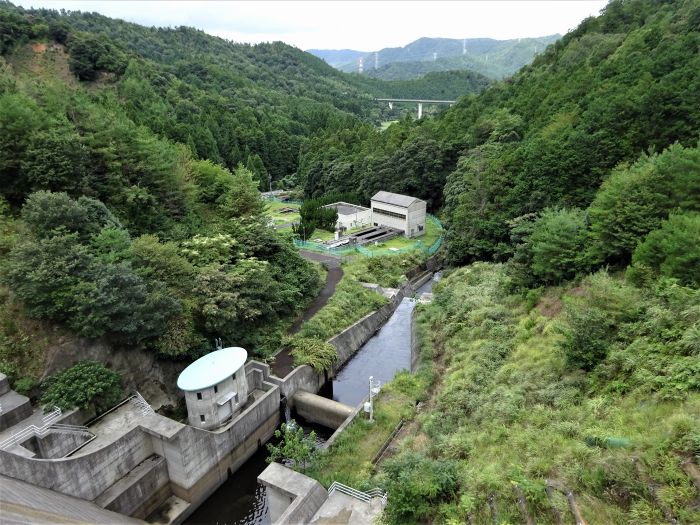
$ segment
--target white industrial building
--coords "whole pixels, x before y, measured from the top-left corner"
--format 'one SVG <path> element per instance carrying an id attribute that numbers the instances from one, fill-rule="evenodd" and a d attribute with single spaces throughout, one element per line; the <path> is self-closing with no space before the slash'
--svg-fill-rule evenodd
<path id="1" fill-rule="evenodd" d="M 247 357 L 247 350 L 237 347 L 228 347 L 209 353 L 190 364 L 178 377 L 177 386 L 184 391 L 188 414 L 189 425 L 209 430 L 219 427 L 229 420 L 247 402 L 248 386 L 244 367 Z"/>
<path id="2" fill-rule="evenodd" d="M 336 226 L 336 230 L 346 231 L 358 227 L 370 225 L 372 220 L 372 213 L 370 209 L 365 207 L 344 202 L 338 202 L 323 206 L 325 208 L 332 208 L 336 210 L 338 215 Z"/>
<path id="3" fill-rule="evenodd" d="M 413 197 L 379 190 L 371 199 L 372 222 L 374 226 L 383 226 L 403 231 L 407 238 L 417 237 L 425 234 L 426 216 L 426 201 Z"/>

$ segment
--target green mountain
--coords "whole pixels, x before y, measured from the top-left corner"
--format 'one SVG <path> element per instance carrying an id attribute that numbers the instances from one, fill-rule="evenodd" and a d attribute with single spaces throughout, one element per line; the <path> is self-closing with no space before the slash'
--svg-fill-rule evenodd
<path id="1" fill-rule="evenodd" d="M 0 331 L 3 350 L 26 341 L 34 320 L 57 324 L 75 336 L 107 337 L 121 347 L 147 347 L 168 358 L 190 358 L 205 350 L 212 337 L 224 337 L 264 354 L 279 344 L 281 326 L 317 290 L 318 273 L 300 259 L 287 240 L 266 228 L 267 219 L 256 191 L 274 185 L 294 185 L 301 152 L 315 135 L 374 125 L 402 112 L 374 102 L 374 97 L 456 96 L 484 88 L 487 79 L 471 73 L 439 75 L 418 81 L 390 82 L 359 78 L 335 70 L 317 58 L 280 42 L 255 46 L 233 44 L 190 28 L 163 29 L 149 28 L 91 13 L 26 10 L 5 2 L 0 3 L 0 211 L 3 290 L 12 290 L 13 296 L 3 295 L 0 318 L 16 317 L 15 328 Z M 36 379 L 41 370 L 21 371 L 31 352 L 23 347 L 15 357 L 0 350 L 0 365 L 14 378 Z M 41 274 L 30 278 L 30 266 L 43 266 Z"/>
<path id="2" fill-rule="evenodd" d="M 338 72 L 317 58 L 280 43 L 256 46 L 236 45 L 191 29 L 146 28 L 93 14 L 29 11 L 0 3 L 0 368 L 22 392 L 40 393 L 46 349 L 76 337 L 106 342 L 116 351 L 146 350 L 168 360 L 191 360 L 207 351 L 214 336 L 265 357 L 280 346 L 285 327 L 319 291 L 320 273 L 300 257 L 288 236 L 272 229 L 257 190 L 271 181 L 293 186 L 308 198 L 346 191 L 365 201 L 379 189 L 423 197 L 447 227 L 443 280 L 436 285 L 433 304 L 416 306 L 418 367 L 415 374 L 401 373 L 375 399 L 376 424 L 355 421 L 307 473 L 359 487 L 380 486 L 389 490 L 386 523 L 557 523 L 571 521 L 621 524 L 698 523 L 700 434 L 700 0 L 612 0 L 599 17 L 587 19 L 506 80 L 488 83 L 474 72 L 433 72 L 418 80 L 390 82 Z M 322 339 L 383 301 L 358 280 L 394 287 L 422 253 L 353 259 L 329 304 L 306 328 L 304 352 L 327 351 Z M 448 89 L 475 90 L 449 108 L 419 121 L 407 114 L 382 132 L 375 124 L 391 114 L 373 98 L 408 95 L 417 85 L 428 96 L 448 96 Z M 369 467 L 379 445 L 394 436 L 376 469 Z M 50 384 L 59 399 L 71 374 Z M 105 371 L 88 363 L 81 366 L 97 376 Z M 119 378 L 104 380 L 110 392 Z"/>
<path id="3" fill-rule="evenodd" d="M 421 121 L 402 121 L 381 134 L 368 130 L 358 131 L 355 139 L 338 144 L 336 136 L 316 137 L 300 161 L 299 180 L 309 194 L 319 194 L 339 184 L 339 190 L 358 189 L 365 198 L 380 189 L 410 193 L 427 200 L 436 211 L 444 204 L 444 216 L 448 225 L 448 255 L 454 264 L 480 259 L 505 260 L 513 254 L 517 241 L 511 240 L 510 221 L 551 206 L 588 206 L 604 178 L 621 162 L 633 162 L 650 149 L 660 151 L 677 141 L 689 147 L 697 143 L 700 126 L 700 89 L 696 2 L 657 3 L 642 1 L 612 2 L 601 17 L 588 19 L 509 79 L 494 84 L 478 95 L 466 96 L 438 118 Z"/>
<path id="4" fill-rule="evenodd" d="M 359 58 L 363 60 L 364 76 L 386 80 L 405 80 L 419 77 L 429 72 L 466 69 L 474 71 L 493 79 L 499 79 L 512 74 L 523 66 L 531 62 L 535 55 L 544 51 L 548 45 L 556 41 L 561 35 L 551 35 L 546 37 L 499 40 L 485 38 L 469 39 L 421 38 L 403 47 L 395 48 L 385 48 L 376 52 L 366 53 L 350 50 L 337 51 L 309 50 L 309 52 L 323 59 L 333 66 L 345 72 L 357 72 Z"/>

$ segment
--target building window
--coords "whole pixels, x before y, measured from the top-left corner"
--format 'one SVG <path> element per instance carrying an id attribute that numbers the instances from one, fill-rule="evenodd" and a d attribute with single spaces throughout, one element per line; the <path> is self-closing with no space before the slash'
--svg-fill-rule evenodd
<path id="1" fill-rule="evenodd" d="M 390 217 L 397 218 L 402 220 L 406 220 L 406 215 L 378 208 L 373 208 L 373 212 L 378 214 L 383 215 Z"/>
<path id="2" fill-rule="evenodd" d="M 204 415 L 200 415 L 200 422 L 205 422 L 205 417 Z"/>
<path id="3" fill-rule="evenodd" d="M 202 400 L 202 393 L 200 392 L 197 393 L 197 398 L 198 400 Z"/>
<path id="4" fill-rule="evenodd" d="M 238 404 L 239 402 L 239 397 L 238 393 L 234 393 L 234 400 L 235 404 Z"/>
<path id="5" fill-rule="evenodd" d="M 234 380 L 235 382 L 236 378 L 236 374 L 235 372 L 232 376 L 232 380 Z"/>
<path id="6" fill-rule="evenodd" d="M 218 385 L 215 385 L 214 388 L 214 392 L 217 393 L 218 393 Z"/>

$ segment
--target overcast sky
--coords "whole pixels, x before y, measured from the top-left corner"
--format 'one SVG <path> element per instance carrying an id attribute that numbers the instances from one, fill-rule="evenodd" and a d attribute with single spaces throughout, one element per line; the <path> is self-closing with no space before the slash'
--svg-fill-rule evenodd
<path id="1" fill-rule="evenodd" d="M 472 38 L 485 37 L 500 39 L 541 36 L 557 33 L 564 34 L 588 16 L 597 15 L 606 4 L 607 0 L 498 1 L 333 1 L 126 1 L 94 0 L 72 1 L 50 0 L 10 0 L 21 6 L 98 12 L 110 17 L 119 18 L 149 26 L 192 26 L 233 41 L 253 43 L 280 40 L 303 49 L 353 49 L 367 51 L 403 46 L 420 37 Z"/>

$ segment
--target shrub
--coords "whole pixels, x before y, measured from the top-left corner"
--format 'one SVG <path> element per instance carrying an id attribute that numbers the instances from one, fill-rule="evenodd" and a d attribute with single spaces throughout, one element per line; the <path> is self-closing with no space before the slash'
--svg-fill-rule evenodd
<path id="1" fill-rule="evenodd" d="M 294 366 L 298 366 L 306 364 L 310 366 L 319 373 L 330 369 L 333 364 L 337 361 L 338 357 L 336 349 L 329 343 L 317 338 L 309 337 L 295 337 L 290 340 L 291 352 L 294 362 Z"/>
<path id="2" fill-rule="evenodd" d="M 646 238 L 635 250 L 632 261 L 632 265 L 628 273 L 628 278 L 633 282 L 640 284 L 651 276 L 660 276 L 676 278 L 683 284 L 696 287 L 700 287 L 700 214 L 696 213 L 671 214 L 669 219 L 663 222 L 660 229 L 651 232 Z"/>
<path id="3" fill-rule="evenodd" d="M 123 397 L 120 374 L 107 368 L 99 362 L 91 361 L 81 361 L 72 367 L 51 377 L 44 385 L 45 391 L 41 399 L 42 404 L 46 407 L 57 406 L 62 409 L 66 410 L 74 408 L 86 409 L 92 406 L 100 413 L 110 408 Z"/>
<path id="4" fill-rule="evenodd" d="M 386 461 L 383 467 L 387 477 L 387 489 L 391 496 L 386 511 L 391 522 L 402 523 L 417 521 L 425 521 L 434 514 L 436 506 L 440 503 L 454 498 L 458 487 L 458 464 L 455 460 L 443 459 L 434 460 L 417 453 L 409 452 Z"/>
<path id="5" fill-rule="evenodd" d="M 557 283 L 563 280 L 572 278 L 585 269 L 587 264 L 583 254 L 586 235 L 587 217 L 585 211 L 578 209 L 546 209 L 535 222 L 533 231 L 529 239 L 529 246 L 532 253 L 531 269 L 533 274 L 541 283 Z"/>
<path id="6" fill-rule="evenodd" d="M 280 440 L 277 445 L 270 443 L 266 444 L 270 456 L 265 460 L 269 463 L 276 461 L 282 461 L 303 472 L 309 466 L 314 462 L 318 455 L 318 450 L 316 442 L 316 435 L 313 431 L 307 436 L 304 435 L 304 429 L 293 420 L 288 423 L 283 423 L 280 429 L 276 430 L 274 434 L 276 438 Z"/>

